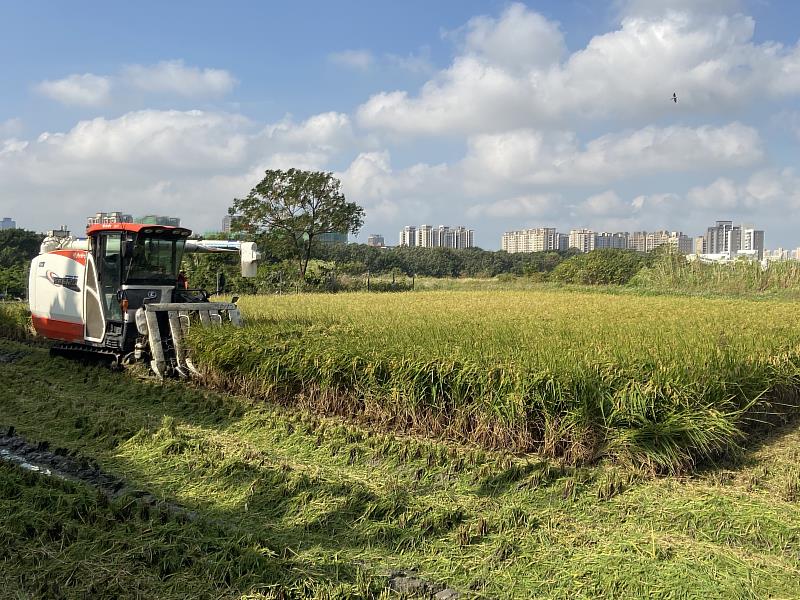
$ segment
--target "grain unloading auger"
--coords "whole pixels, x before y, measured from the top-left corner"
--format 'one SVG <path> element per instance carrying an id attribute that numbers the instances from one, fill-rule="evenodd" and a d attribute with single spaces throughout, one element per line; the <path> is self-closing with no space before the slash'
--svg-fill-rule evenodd
<path id="1" fill-rule="evenodd" d="M 32 260 L 29 278 L 29 301 L 34 328 L 40 336 L 59 341 L 53 349 L 56 353 L 74 355 L 87 354 L 105 356 L 116 365 L 145 360 L 160 378 L 173 374 L 184 377 L 197 373 L 186 348 L 185 336 L 190 326 L 241 326 L 241 318 L 236 302 L 209 302 L 207 294 L 201 290 L 189 290 L 180 284 L 179 270 L 183 252 L 238 252 L 241 256 L 242 276 L 254 277 L 260 255 L 254 243 L 218 240 L 189 240 L 190 230 L 184 228 L 126 223 L 90 225 L 85 239 L 71 238 L 65 230 L 53 232 L 42 242 L 41 254 Z"/>

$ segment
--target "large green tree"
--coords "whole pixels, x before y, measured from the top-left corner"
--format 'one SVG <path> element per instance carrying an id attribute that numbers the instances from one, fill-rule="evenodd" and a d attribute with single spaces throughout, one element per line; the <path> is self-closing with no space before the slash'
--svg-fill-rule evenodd
<path id="1" fill-rule="evenodd" d="M 235 199 L 228 213 L 241 217 L 234 221 L 234 229 L 252 234 L 267 233 L 271 243 L 281 248 L 298 261 L 300 277 L 304 279 L 312 252 L 320 235 L 327 233 L 357 233 L 363 224 L 364 209 L 353 202 L 347 202 L 340 188 L 340 181 L 329 172 L 305 171 L 292 168 L 288 170 L 267 170 L 264 177 L 245 198 Z"/>

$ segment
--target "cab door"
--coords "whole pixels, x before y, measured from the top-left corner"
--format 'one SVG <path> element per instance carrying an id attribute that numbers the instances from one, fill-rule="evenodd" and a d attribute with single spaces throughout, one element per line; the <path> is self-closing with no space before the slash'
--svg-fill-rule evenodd
<path id="1" fill-rule="evenodd" d="M 106 322 L 105 313 L 99 290 L 98 279 L 95 257 L 93 253 L 87 253 L 87 257 L 84 284 L 84 337 L 86 341 L 98 343 L 102 343 L 105 335 L 105 326 Z"/>

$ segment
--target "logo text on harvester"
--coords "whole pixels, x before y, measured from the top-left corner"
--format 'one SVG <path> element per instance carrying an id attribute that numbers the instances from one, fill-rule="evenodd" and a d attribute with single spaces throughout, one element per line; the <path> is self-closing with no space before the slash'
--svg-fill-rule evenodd
<path id="1" fill-rule="evenodd" d="M 63 287 L 66 289 L 76 292 L 80 292 L 80 289 L 78 285 L 78 276 L 72 275 L 60 276 L 51 271 L 47 271 L 47 279 L 54 285 L 58 287 Z"/>

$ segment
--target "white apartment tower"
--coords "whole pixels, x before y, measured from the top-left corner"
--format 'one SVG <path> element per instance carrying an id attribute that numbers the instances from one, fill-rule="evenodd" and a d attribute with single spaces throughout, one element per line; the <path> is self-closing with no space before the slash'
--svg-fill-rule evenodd
<path id="1" fill-rule="evenodd" d="M 595 232 L 589 229 L 582 228 L 580 229 L 572 229 L 569 234 L 569 248 L 577 248 L 579 251 L 584 253 L 593 251 L 595 247 L 596 236 Z"/>
<path id="2" fill-rule="evenodd" d="M 417 246 L 417 234 L 415 226 L 404 226 L 400 232 L 399 239 L 399 246 Z"/>
<path id="3" fill-rule="evenodd" d="M 461 226 L 451 227 L 443 225 L 436 227 L 424 224 L 418 227 L 406 226 L 400 233 L 400 245 L 423 247 L 469 248 L 474 247 L 474 230 Z"/>
<path id="4" fill-rule="evenodd" d="M 596 235 L 595 242 L 595 248 L 598 249 L 603 248 L 626 249 L 628 245 L 628 233 L 626 232 L 611 233 L 607 232 L 601 232 Z"/>
<path id="5" fill-rule="evenodd" d="M 536 228 L 530 229 L 506 232 L 503 235 L 501 241 L 501 248 L 509 253 L 524 252 L 535 252 L 560 250 L 560 235 L 554 228 Z"/>
<path id="6" fill-rule="evenodd" d="M 742 228 L 741 235 L 741 248 L 743 251 L 754 252 L 756 257 L 760 260 L 763 259 L 764 249 L 764 231 L 754 229 L 753 226 L 747 225 Z"/>

